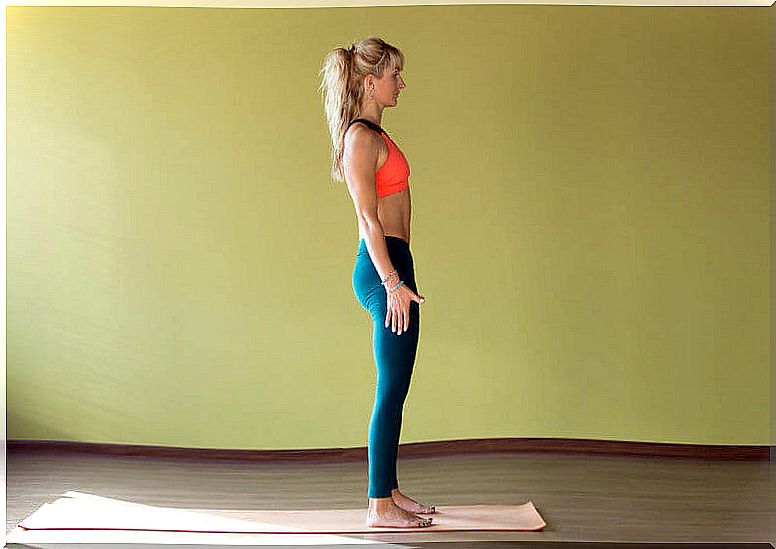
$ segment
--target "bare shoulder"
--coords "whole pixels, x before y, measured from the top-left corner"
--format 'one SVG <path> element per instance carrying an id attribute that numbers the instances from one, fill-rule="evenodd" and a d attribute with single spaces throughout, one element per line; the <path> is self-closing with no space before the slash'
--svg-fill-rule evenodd
<path id="1" fill-rule="evenodd" d="M 345 133 L 344 148 L 345 156 L 351 158 L 355 155 L 360 157 L 367 156 L 377 165 L 382 165 L 387 157 L 388 147 L 378 133 L 374 131 L 362 122 L 357 121 L 352 124 Z"/>
<path id="2" fill-rule="evenodd" d="M 359 121 L 355 121 L 347 130 L 345 136 L 345 145 L 352 144 L 358 142 L 361 144 L 375 144 L 379 140 L 379 136 L 365 124 Z"/>

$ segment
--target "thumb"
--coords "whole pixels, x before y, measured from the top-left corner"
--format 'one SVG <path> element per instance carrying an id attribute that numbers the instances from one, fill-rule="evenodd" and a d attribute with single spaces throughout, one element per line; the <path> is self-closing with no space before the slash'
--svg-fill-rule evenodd
<path id="1" fill-rule="evenodd" d="M 415 300 L 419 302 L 420 303 L 424 303 L 425 299 L 423 296 L 417 296 L 417 293 L 416 295 L 418 299 Z"/>

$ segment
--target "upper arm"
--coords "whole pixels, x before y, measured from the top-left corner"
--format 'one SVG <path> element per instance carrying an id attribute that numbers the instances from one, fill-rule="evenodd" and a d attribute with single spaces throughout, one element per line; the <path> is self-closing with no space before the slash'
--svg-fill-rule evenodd
<path id="1" fill-rule="evenodd" d="M 360 123 L 355 123 L 345 136 L 343 159 L 343 169 L 348 188 L 352 198 L 356 212 L 359 217 L 369 219 L 377 217 L 377 199 L 375 177 L 379 151 L 375 133 Z"/>

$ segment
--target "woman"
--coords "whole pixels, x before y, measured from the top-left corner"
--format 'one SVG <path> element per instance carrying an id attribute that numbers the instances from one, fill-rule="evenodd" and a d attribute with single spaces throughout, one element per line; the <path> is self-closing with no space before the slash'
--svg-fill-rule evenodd
<path id="1" fill-rule="evenodd" d="M 383 109 L 397 104 L 398 95 L 405 85 L 400 73 L 404 64 L 403 53 L 376 37 L 369 37 L 349 48 L 338 48 L 328 54 L 323 70 L 324 77 L 321 87 L 326 89 L 325 109 L 333 145 L 332 177 L 341 183 L 345 179 L 357 213 L 360 236 L 352 278 L 353 287 L 359 304 L 370 313 L 373 321 L 372 345 L 377 372 L 377 386 L 368 439 L 369 477 L 367 527 L 395 527 L 404 528 L 429 526 L 433 520 L 416 515 L 435 513 L 434 507 L 422 505 L 400 492 L 396 476 L 397 453 L 403 410 L 413 368 L 419 335 L 419 306 L 425 299 L 417 294 L 413 260 L 410 250 L 410 194 L 408 186 L 409 166 L 404 156 L 380 125 Z"/>

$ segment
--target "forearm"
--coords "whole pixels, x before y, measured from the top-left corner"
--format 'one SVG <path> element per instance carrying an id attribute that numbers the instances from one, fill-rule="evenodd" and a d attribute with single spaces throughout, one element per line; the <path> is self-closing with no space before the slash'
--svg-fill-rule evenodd
<path id="1" fill-rule="evenodd" d="M 369 253 L 373 263 L 380 277 L 381 281 L 385 279 L 388 274 L 395 270 L 390 258 L 382 225 L 377 218 L 364 218 L 362 223 L 364 228 L 364 239 Z M 393 274 L 385 284 L 393 286 L 399 282 L 399 278 L 398 274 Z"/>

